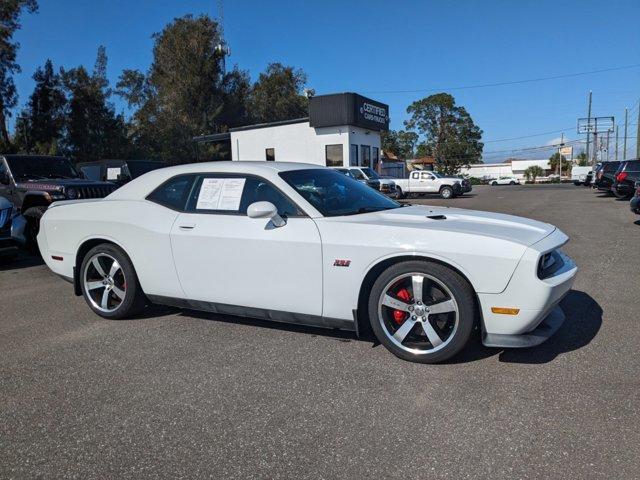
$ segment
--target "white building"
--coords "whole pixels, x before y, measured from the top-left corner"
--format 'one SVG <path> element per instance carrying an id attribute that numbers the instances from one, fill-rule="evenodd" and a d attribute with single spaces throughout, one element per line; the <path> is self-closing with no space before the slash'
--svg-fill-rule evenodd
<path id="1" fill-rule="evenodd" d="M 531 166 L 540 166 L 545 172 L 545 176 L 550 173 L 549 160 L 510 160 L 509 162 L 501 163 L 495 163 L 477 164 L 471 165 L 467 168 L 461 168 L 461 175 L 484 179 L 492 179 L 502 177 L 515 177 L 521 180 L 525 178 L 524 171 Z"/>
<path id="2" fill-rule="evenodd" d="M 227 133 L 201 136 L 194 139 L 199 142 L 230 142 L 231 160 L 305 162 L 329 166 L 369 166 L 375 168 L 380 159 L 381 144 L 380 131 L 388 129 L 389 120 L 388 106 L 354 93 L 343 93 L 312 97 L 309 101 L 309 117 L 233 128 Z"/>

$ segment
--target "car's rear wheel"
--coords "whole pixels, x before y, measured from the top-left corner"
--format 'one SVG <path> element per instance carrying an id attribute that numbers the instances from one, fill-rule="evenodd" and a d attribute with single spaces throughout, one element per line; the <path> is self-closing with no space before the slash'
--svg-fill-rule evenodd
<path id="1" fill-rule="evenodd" d="M 130 259 L 120 248 L 112 244 L 100 244 L 89 251 L 84 257 L 80 271 L 80 282 L 83 295 L 90 308 L 101 317 L 112 319 L 120 319 L 133 316 L 145 307 L 145 297 Z"/>
<path id="2" fill-rule="evenodd" d="M 396 187 L 396 195 L 397 199 L 404 199 L 406 196 L 400 187 Z"/>
<path id="3" fill-rule="evenodd" d="M 492 182 L 491 183 L 492 186 L 496 186 L 499 184 L 495 181 L 494 181 Z"/>
<path id="4" fill-rule="evenodd" d="M 423 261 L 409 261 L 393 265 L 383 272 L 373 285 L 368 302 L 369 317 L 372 329 L 380 342 L 389 350 L 401 359 L 421 363 L 436 363 L 449 359 L 460 351 L 467 343 L 473 330 L 476 315 L 473 290 L 466 281 L 456 272 L 440 264 Z"/>
<path id="5" fill-rule="evenodd" d="M 448 186 L 445 186 L 440 189 L 440 194 L 441 198 L 446 199 L 450 199 L 454 197 L 454 192 L 452 188 Z"/>

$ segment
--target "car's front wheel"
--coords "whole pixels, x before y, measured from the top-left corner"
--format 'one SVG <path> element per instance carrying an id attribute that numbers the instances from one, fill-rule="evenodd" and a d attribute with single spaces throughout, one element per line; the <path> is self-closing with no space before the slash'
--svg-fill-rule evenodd
<path id="1" fill-rule="evenodd" d="M 133 316 L 145 307 L 145 297 L 139 282 L 134 268 L 128 256 L 117 246 L 105 243 L 92 248 L 83 259 L 80 271 L 80 285 L 85 300 L 93 311 L 104 318 L 113 319 L 120 319 Z"/>
<path id="2" fill-rule="evenodd" d="M 474 295 L 472 288 L 457 272 L 440 264 L 424 261 L 408 261 L 392 265 L 380 275 L 372 287 L 368 304 L 368 309 L 371 326 L 378 340 L 389 350 L 401 359 L 421 363 L 435 363 L 447 360 L 459 352 L 467 343 L 473 330 L 476 317 Z"/>
<path id="3" fill-rule="evenodd" d="M 396 198 L 399 199 L 404 199 L 406 196 L 400 187 L 396 187 Z"/>
<path id="4" fill-rule="evenodd" d="M 496 186 L 499 184 L 495 181 L 494 181 L 492 182 L 491 183 L 492 186 Z"/>

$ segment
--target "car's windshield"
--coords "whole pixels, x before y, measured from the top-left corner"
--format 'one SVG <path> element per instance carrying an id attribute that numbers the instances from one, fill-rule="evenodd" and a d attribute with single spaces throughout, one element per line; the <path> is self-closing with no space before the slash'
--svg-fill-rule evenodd
<path id="1" fill-rule="evenodd" d="M 440 178 L 445 178 L 442 175 L 436 172 L 430 172 L 435 176 L 433 177 Z"/>
<path id="2" fill-rule="evenodd" d="M 304 170 L 293 170 L 279 173 L 281 177 L 324 216 L 333 216 L 350 215 L 398 208 L 402 205 L 392 200 L 370 187 L 332 169 L 308 169 Z"/>
<path id="3" fill-rule="evenodd" d="M 368 167 L 364 167 L 366 168 L 362 168 L 362 170 L 365 174 L 368 177 L 372 179 L 380 179 L 380 177 L 377 172 L 376 172 L 372 169 Z"/>
<path id="4" fill-rule="evenodd" d="M 136 178 L 150 171 L 165 167 L 167 165 L 162 162 L 152 161 L 133 161 L 126 163 L 131 176 L 131 178 Z"/>
<path id="5" fill-rule="evenodd" d="M 78 174 L 71 164 L 67 159 L 59 157 L 47 157 L 25 156 L 23 157 L 7 157 L 7 161 L 11 170 L 13 176 L 16 180 L 59 179 L 79 178 Z"/>

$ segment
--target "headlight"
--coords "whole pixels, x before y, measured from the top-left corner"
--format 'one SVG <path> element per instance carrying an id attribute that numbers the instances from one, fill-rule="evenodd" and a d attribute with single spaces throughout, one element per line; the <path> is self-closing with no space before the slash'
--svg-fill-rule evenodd
<path id="1" fill-rule="evenodd" d="M 71 199 L 75 199 L 77 196 L 77 191 L 73 188 L 69 188 L 65 191 L 67 198 Z"/>

